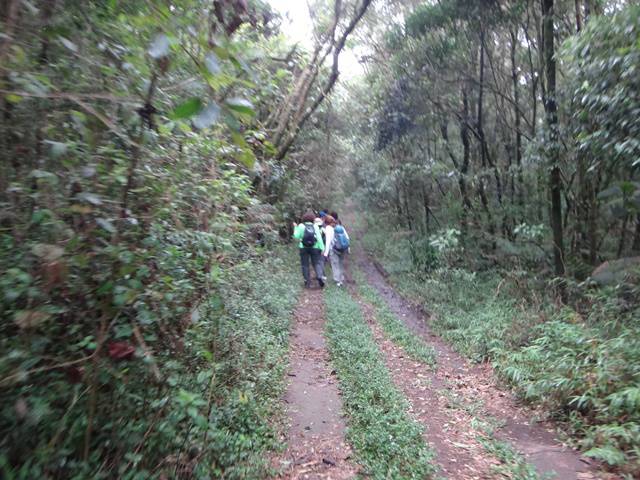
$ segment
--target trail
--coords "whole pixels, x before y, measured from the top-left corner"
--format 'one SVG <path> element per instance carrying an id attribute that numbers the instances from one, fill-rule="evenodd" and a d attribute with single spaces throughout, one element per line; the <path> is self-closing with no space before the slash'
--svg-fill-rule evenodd
<path id="1" fill-rule="evenodd" d="M 440 393 L 442 383 L 432 367 L 409 358 L 402 349 L 386 338 L 381 328 L 376 322 L 375 309 L 352 290 L 352 293 L 360 305 L 382 353 L 386 365 L 391 374 L 396 385 L 409 401 L 411 405 L 410 413 L 417 421 L 425 426 L 425 440 L 436 453 L 440 476 L 460 480 L 502 478 L 491 474 L 491 467 L 499 464 L 498 460 L 486 454 L 483 448 L 475 438 L 476 432 L 471 426 L 471 415 L 455 409 L 450 404 L 450 400 Z"/>
<path id="2" fill-rule="evenodd" d="M 328 355 L 323 335 L 325 319 L 322 291 L 318 289 L 304 289 L 294 315 L 294 325 L 291 336 L 290 368 L 288 373 L 290 380 L 285 398 L 289 425 L 287 436 L 288 448 L 276 467 L 285 467 L 280 479 L 321 479 L 340 480 L 354 477 L 358 471 L 350 461 L 351 450 L 344 440 L 345 423 L 341 415 L 341 401 L 338 390 L 336 377 L 328 362 Z"/>
<path id="3" fill-rule="evenodd" d="M 407 399 L 411 407 L 408 413 L 425 427 L 424 439 L 435 452 L 440 477 L 455 480 L 482 480 L 509 478 L 532 479 L 534 470 L 541 478 L 565 480 L 611 479 L 619 477 L 599 471 L 596 463 L 583 457 L 557 439 L 554 426 L 549 423 L 531 421 L 536 412 L 518 403 L 513 395 L 499 386 L 489 364 L 478 365 L 470 363 L 430 330 L 427 318 L 398 294 L 387 281 L 381 270 L 361 248 L 355 247 L 349 263 L 355 264 L 388 307 L 413 332 L 435 350 L 436 367 L 411 359 L 402 348 L 387 338 L 376 318 L 376 309 L 361 297 L 354 283 L 350 264 L 346 270 L 349 292 L 360 305 L 395 385 Z M 281 479 L 346 479 L 355 477 L 360 471 L 345 440 L 345 428 L 337 378 L 331 368 L 324 338 L 325 313 L 322 289 L 303 290 L 295 313 L 291 337 L 289 382 L 285 398 L 289 424 L 286 436 L 288 448 L 277 461 Z"/>
<path id="4" fill-rule="evenodd" d="M 496 459 L 482 450 L 476 439 L 478 433 L 474 427 L 473 417 L 488 420 L 496 426 L 495 435 L 497 439 L 508 442 L 533 466 L 540 475 L 563 480 L 575 480 L 617 478 L 595 470 L 595 464 L 556 439 L 553 426 L 545 423 L 532 423 L 533 412 L 518 404 L 512 394 L 498 387 L 489 365 L 472 365 L 429 329 L 425 317 L 394 291 L 372 261 L 361 248 L 355 248 L 352 260 L 364 274 L 369 284 L 374 287 L 390 308 L 407 326 L 435 349 L 437 362 L 435 370 L 407 359 L 399 348 L 387 340 L 373 320 L 375 316 L 370 306 L 360 300 L 367 315 L 395 382 L 413 406 L 413 415 L 425 425 L 427 439 L 434 449 L 442 475 L 451 479 L 469 479 L 500 478 L 490 474 L 490 466 L 496 464 Z"/>

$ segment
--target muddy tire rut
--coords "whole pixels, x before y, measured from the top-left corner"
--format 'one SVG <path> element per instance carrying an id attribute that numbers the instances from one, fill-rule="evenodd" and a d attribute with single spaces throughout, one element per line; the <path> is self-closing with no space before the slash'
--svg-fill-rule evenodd
<path id="1" fill-rule="evenodd" d="M 284 454 L 276 462 L 276 467 L 282 471 L 280 479 L 316 479 L 339 480 L 353 478 L 358 471 L 351 460 L 351 449 L 344 439 L 345 423 L 342 414 L 342 405 L 335 375 L 331 368 L 323 334 L 325 319 L 323 295 L 320 289 L 307 289 L 303 291 L 294 315 L 291 337 L 289 379 L 285 400 L 287 406 L 288 428 L 286 439 L 288 447 Z"/>
<path id="2" fill-rule="evenodd" d="M 535 412 L 519 404 L 511 393 L 498 386 L 490 365 L 472 365 L 429 329 L 425 316 L 397 294 L 366 254 L 358 248 L 352 260 L 361 270 L 369 283 L 405 325 L 431 345 L 436 353 L 436 370 L 407 358 L 401 349 L 386 339 L 381 329 L 375 322 L 375 313 L 370 305 L 358 298 L 368 319 L 396 383 L 413 406 L 413 414 L 426 428 L 426 439 L 433 446 L 440 472 L 445 478 L 466 480 L 467 479 L 506 478 L 491 472 L 491 466 L 500 462 L 486 453 L 476 439 L 478 432 L 471 427 L 474 415 L 489 420 L 498 427 L 494 434 L 497 439 L 508 442 L 541 475 L 563 480 L 612 479 L 617 477 L 599 471 L 596 463 L 557 440 L 554 427 L 546 422 L 533 423 Z"/>
<path id="3" fill-rule="evenodd" d="M 499 464 L 498 460 L 488 455 L 476 439 L 476 432 L 471 426 L 472 417 L 462 411 L 450 408 L 449 400 L 442 393 L 442 383 L 433 368 L 423 363 L 415 361 L 408 357 L 402 349 L 386 338 L 381 328 L 376 322 L 376 315 L 373 307 L 352 291 L 362 310 L 383 355 L 385 363 L 393 378 L 395 384 L 408 400 L 411 406 L 409 413 L 416 421 L 425 426 L 425 440 L 435 452 L 440 475 L 446 478 L 465 480 L 505 478 L 491 474 L 492 467 Z"/>

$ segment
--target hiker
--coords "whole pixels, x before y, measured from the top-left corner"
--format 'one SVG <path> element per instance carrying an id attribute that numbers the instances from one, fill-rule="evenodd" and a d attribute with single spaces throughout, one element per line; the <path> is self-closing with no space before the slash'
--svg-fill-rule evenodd
<path id="1" fill-rule="evenodd" d="M 314 223 L 320 229 L 323 245 L 326 245 L 326 236 L 324 223 L 323 219 L 327 212 L 321 211 L 320 216 L 315 218 Z M 321 255 L 320 260 L 321 265 L 322 263 L 322 267 L 323 273 L 322 279 L 325 284 L 327 279 L 325 271 L 327 259 Z"/>
<path id="2" fill-rule="evenodd" d="M 324 264 L 322 254 L 324 247 L 320 229 L 314 222 L 315 216 L 313 212 L 309 211 L 302 216 L 302 223 L 298 224 L 293 224 L 294 227 L 293 238 L 299 241 L 299 246 L 302 272 L 304 279 L 306 288 L 310 288 L 310 277 L 309 262 L 311 261 L 320 287 L 323 288 L 325 283 L 324 278 Z"/>
<path id="3" fill-rule="evenodd" d="M 335 220 L 337 225 L 342 225 L 342 222 L 339 220 L 338 213 L 334 211 L 333 211 L 329 213 L 334 219 Z"/>
<path id="4" fill-rule="evenodd" d="M 323 241 L 326 245 L 326 237 L 325 230 L 324 219 L 327 214 L 327 210 L 321 210 L 318 215 L 318 216 L 315 220 L 316 223 L 319 224 L 321 231 Z"/>
<path id="5" fill-rule="evenodd" d="M 326 239 L 325 231 L 324 226 L 324 222 L 322 213 L 321 211 L 320 216 L 319 216 L 314 219 L 314 224 L 317 225 L 320 230 L 323 243 L 325 243 Z"/>
<path id="6" fill-rule="evenodd" d="M 323 256 L 329 259 L 331 265 L 333 278 L 339 288 L 344 284 L 344 260 L 349 249 L 350 242 L 349 237 L 345 229 L 342 225 L 338 225 L 334 217 L 330 215 L 324 216 L 326 240 Z"/>

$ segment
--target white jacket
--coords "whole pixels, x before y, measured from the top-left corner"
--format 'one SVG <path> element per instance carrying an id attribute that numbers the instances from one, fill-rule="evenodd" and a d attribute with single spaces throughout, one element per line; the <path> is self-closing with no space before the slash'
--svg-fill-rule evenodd
<path id="1" fill-rule="evenodd" d="M 324 256 L 328 256 L 334 247 L 335 241 L 334 226 L 327 225 L 324 230 L 325 234 L 325 249 L 323 253 Z M 342 227 L 348 240 L 349 237 L 346 228 Z"/>

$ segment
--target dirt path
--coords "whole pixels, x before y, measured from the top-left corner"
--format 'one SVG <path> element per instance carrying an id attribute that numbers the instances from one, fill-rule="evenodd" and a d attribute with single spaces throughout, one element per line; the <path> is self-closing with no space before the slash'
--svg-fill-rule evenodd
<path id="1" fill-rule="evenodd" d="M 483 447 L 476 439 L 477 432 L 471 426 L 473 417 L 465 412 L 451 407 L 449 399 L 442 395 L 443 386 L 434 369 L 428 365 L 413 360 L 406 355 L 402 349 L 386 338 L 381 328 L 376 322 L 376 315 L 373 307 L 352 291 L 362 310 L 384 357 L 385 364 L 391 374 L 396 385 L 411 404 L 410 413 L 414 419 L 425 426 L 425 440 L 435 452 L 439 469 L 439 474 L 446 478 L 461 480 L 505 478 L 503 476 L 491 474 L 492 467 L 499 464 L 498 460 L 486 454 Z"/>
<path id="2" fill-rule="evenodd" d="M 328 356 L 323 335 L 325 318 L 322 291 L 317 289 L 305 289 L 302 294 L 298 305 L 294 313 L 294 326 L 292 331 L 289 376 L 290 380 L 285 398 L 289 423 L 287 435 L 288 448 L 280 460 L 278 467 L 285 467 L 280 479 L 323 479 L 340 480 L 354 477 L 358 471 L 350 461 L 351 449 L 344 439 L 345 424 L 341 414 L 341 401 L 337 386 L 337 380 L 328 363 Z"/>
<path id="3" fill-rule="evenodd" d="M 593 462 L 583 457 L 577 452 L 561 444 L 556 438 L 553 428 L 546 423 L 531 423 L 532 412 L 517 404 L 512 395 L 498 387 L 489 365 L 472 365 L 457 353 L 441 339 L 430 331 L 423 315 L 418 312 L 396 293 L 373 263 L 361 249 L 356 249 L 352 262 L 362 270 L 368 281 L 377 291 L 396 315 L 401 318 L 410 329 L 423 337 L 436 351 L 437 368 L 433 372 L 403 357 L 402 350 L 385 340 L 380 331 L 374 326 L 374 330 L 387 359 L 387 365 L 394 374 L 395 380 L 413 405 L 416 416 L 427 426 L 427 437 L 437 453 L 437 458 L 443 474 L 452 479 L 492 478 L 484 468 L 495 461 L 489 458 L 481 458 L 471 421 L 473 417 L 468 412 L 473 411 L 476 416 L 495 419 L 498 426 L 495 434 L 498 439 L 508 441 L 541 475 L 556 473 L 549 478 L 568 480 L 615 478 L 596 472 Z"/>

